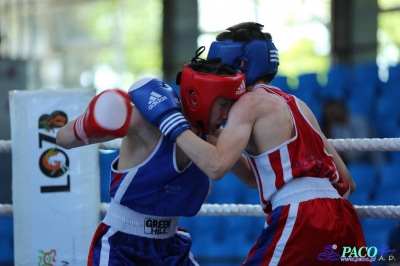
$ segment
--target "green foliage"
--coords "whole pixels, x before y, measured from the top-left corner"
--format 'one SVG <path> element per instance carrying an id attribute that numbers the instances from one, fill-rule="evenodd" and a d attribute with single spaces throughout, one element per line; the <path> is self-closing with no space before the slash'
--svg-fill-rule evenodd
<path id="1" fill-rule="evenodd" d="M 389 43 L 393 43 L 398 47 L 400 47 L 400 27 L 397 25 L 400 25 L 400 11 L 396 11 L 394 12 L 389 12 L 381 13 L 378 17 L 378 28 L 384 32 L 386 33 L 387 38 L 389 38 L 385 41 Z"/>
<path id="2" fill-rule="evenodd" d="M 400 7 L 400 1 L 398 0 L 378 0 L 378 5 L 381 9 L 385 10 L 386 9 L 396 8 Z"/>
<path id="3" fill-rule="evenodd" d="M 107 44 L 96 55 L 95 61 L 99 64 L 106 63 L 110 65 L 115 69 L 131 72 L 135 75 L 145 72 L 160 72 L 162 65 L 162 50 L 161 41 L 162 17 L 162 2 L 155 0 L 131 0 L 127 1 L 100 1 L 81 6 L 78 16 L 84 17 L 82 26 L 90 37 L 98 41 L 102 41 Z"/>
<path id="4" fill-rule="evenodd" d="M 317 55 L 314 51 L 313 47 L 314 45 L 312 41 L 307 39 L 302 39 L 297 42 L 287 51 L 279 53 L 280 59 L 279 74 L 282 75 L 287 76 L 292 87 L 296 87 L 296 79 L 298 75 L 306 73 L 311 73 L 325 74 L 328 70 L 330 66 L 330 60 L 329 55 L 323 56 Z"/>
<path id="5" fill-rule="evenodd" d="M 400 25 L 400 11 L 392 11 L 390 12 L 381 12 L 378 16 L 378 58 L 380 58 L 380 63 L 387 66 L 394 65 L 398 64 L 400 60 L 400 54 L 399 56 L 400 46 L 400 28 L 396 25 Z"/>

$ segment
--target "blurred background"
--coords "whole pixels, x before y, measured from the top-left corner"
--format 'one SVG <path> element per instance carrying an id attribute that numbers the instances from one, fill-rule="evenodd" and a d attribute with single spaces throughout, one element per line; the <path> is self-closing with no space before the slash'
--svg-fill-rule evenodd
<path id="1" fill-rule="evenodd" d="M 106 89 L 118 87 L 125 90 L 138 79 L 148 74 L 162 77 L 176 89 L 175 74 L 194 56 L 197 48 L 203 45 L 208 47 L 218 33 L 230 26 L 245 21 L 254 21 L 265 25 L 264 30 L 271 33 L 280 56 L 279 72 L 272 84 L 303 99 L 314 112 L 327 138 L 400 138 L 400 0 L 156 0 L 0 0 L 0 140 L 10 140 L 10 125 L 8 107 L 8 91 L 67 88 L 91 88 L 98 93 Z M 181 219 L 181 226 L 190 230 L 193 240 L 193 252 L 202 265 L 240 265 L 255 241 L 264 223 L 263 217 L 195 217 Z M 400 152 L 341 152 L 357 184 L 357 190 L 349 201 L 356 205 L 400 205 Z M 369 246 L 387 245 L 396 250 L 400 262 L 400 232 L 399 221 L 395 219 L 361 219 Z M 214 183 L 214 189 L 206 203 L 232 203 L 259 204 L 258 191 L 248 189 L 228 173 L 226 178 Z M 0 266 L 13 265 L 13 236 L 12 217 L 0 217 Z M 11 153 L 0 153 L 1 184 L 0 189 L 0 203 L 11 203 Z M 108 189 L 109 165 L 119 152 L 100 150 L 99 157 L 101 168 L 101 202 L 109 202 Z"/>

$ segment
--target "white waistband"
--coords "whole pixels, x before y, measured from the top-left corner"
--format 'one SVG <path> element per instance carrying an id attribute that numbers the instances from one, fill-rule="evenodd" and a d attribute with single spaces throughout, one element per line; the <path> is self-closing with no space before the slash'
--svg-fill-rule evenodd
<path id="1" fill-rule="evenodd" d="M 337 191 L 331 184 L 327 178 L 303 177 L 301 178 L 295 178 L 291 180 L 276 192 L 272 196 L 270 200 L 273 209 L 277 208 L 276 207 L 295 203 L 299 203 L 305 201 L 317 198 L 341 198 Z"/>
<path id="2" fill-rule="evenodd" d="M 129 234 L 150 238 L 163 239 L 171 237 L 177 232 L 177 228 L 179 217 L 177 216 L 157 216 L 142 214 L 134 211 L 126 207 L 116 203 L 112 200 L 103 222 L 119 231 Z"/>

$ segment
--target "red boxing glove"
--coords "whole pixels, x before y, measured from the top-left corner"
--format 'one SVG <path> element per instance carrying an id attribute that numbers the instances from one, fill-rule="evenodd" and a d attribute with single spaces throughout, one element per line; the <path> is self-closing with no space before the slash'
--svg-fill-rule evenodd
<path id="1" fill-rule="evenodd" d="M 74 131 L 75 137 L 85 143 L 86 145 L 89 144 L 89 139 L 99 139 L 108 136 L 113 136 L 117 138 L 125 136 L 128 130 L 132 113 L 131 100 L 129 94 L 118 89 L 113 89 L 104 91 L 95 97 L 93 99 L 90 103 L 84 114 L 83 114 L 76 119 L 74 125 Z"/>
<path id="2" fill-rule="evenodd" d="M 344 179 L 343 175 L 338 171 L 339 176 L 339 180 L 335 183 L 332 183 L 333 187 L 337 190 L 340 196 L 345 199 L 348 199 L 350 194 L 350 188 L 349 184 L 346 179 Z"/>

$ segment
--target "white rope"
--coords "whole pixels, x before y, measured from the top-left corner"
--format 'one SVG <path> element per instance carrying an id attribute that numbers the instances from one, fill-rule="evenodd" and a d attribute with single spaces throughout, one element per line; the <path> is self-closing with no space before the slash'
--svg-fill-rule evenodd
<path id="1" fill-rule="evenodd" d="M 200 216 L 254 216 L 261 217 L 266 216 L 262 209 L 261 205 L 241 204 L 203 204 L 202 208 L 197 215 Z M 357 213 L 360 218 L 400 218 L 400 206 L 387 205 L 389 206 L 361 206 L 355 205 L 354 207 Z"/>
<path id="2" fill-rule="evenodd" d="M 384 139 L 329 139 L 329 140 L 337 151 L 400 151 L 400 138 L 388 138 Z M 197 215 L 202 216 L 265 216 L 260 205 L 228 204 L 224 204 L 220 205 L 216 204 L 204 204 Z M 354 206 L 360 218 L 400 218 L 400 205 L 398 206 L 388 205 L 390 206 Z M 121 139 L 116 139 L 108 142 L 101 143 L 99 147 L 101 149 L 119 149 L 121 143 Z M 0 152 L 7 153 L 11 153 L 11 140 L 0 140 Z M 12 215 L 12 205 L 8 204 L 0 204 L 0 216 L 5 215 Z M 108 203 L 101 203 L 100 210 L 101 214 L 105 214 L 108 207 Z"/>
<path id="3" fill-rule="evenodd" d="M 11 153 L 11 140 L 0 140 L 0 153 Z"/>
<path id="4" fill-rule="evenodd" d="M 374 138 L 370 139 L 328 139 L 337 151 L 400 151 L 400 138 L 389 138 L 381 139 Z"/>
<path id="5" fill-rule="evenodd" d="M 10 204 L 0 204 L 0 216 L 12 216 L 13 214 L 13 206 Z"/>
<path id="6" fill-rule="evenodd" d="M 400 151 L 400 138 L 388 138 L 382 139 L 375 138 L 371 139 L 328 139 L 337 151 Z M 119 148 L 121 144 L 121 139 L 116 139 L 111 141 L 105 142 L 100 144 L 100 149 L 110 149 L 114 150 Z M 0 153 L 11 153 L 11 140 L 0 140 Z"/>
<path id="7" fill-rule="evenodd" d="M 261 205 L 253 204 L 203 204 L 197 216 L 241 216 L 264 217 L 267 215 L 262 211 Z M 400 206 L 389 205 L 385 206 L 361 206 L 355 205 L 354 207 L 360 219 L 361 218 L 393 218 L 400 219 Z M 13 216 L 13 206 L 10 204 L 0 204 L 0 216 Z M 105 215 L 109 207 L 109 203 L 100 203 L 100 214 Z"/>
<path id="8" fill-rule="evenodd" d="M 400 151 L 400 138 L 388 138 L 384 139 L 329 139 L 329 140 L 337 151 Z M 204 204 L 197 215 L 202 216 L 265 216 L 265 214 L 262 210 L 260 205 L 236 204 L 224 204 L 220 205 L 216 204 Z M 400 218 L 400 206 L 387 205 L 389 206 L 354 206 L 360 218 Z M 121 143 L 121 139 L 116 139 L 111 141 L 102 143 L 99 145 L 100 149 L 119 149 Z M 7 153 L 11 153 L 11 140 L 0 140 L 0 152 Z M 12 215 L 12 205 L 8 204 L 0 204 L 0 216 L 5 215 Z M 109 207 L 108 203 L 101 203 L 100 212 L 104 215 Z"/>
<path id="9" fill-rule="evenodd" d="M 400 205 L 395 206 L 393 205 L 380 206 L 376 205 L 370 206 L 360 206 L 356 205 L 354 206 L 355 208 L 357 213 L 360 218 L 400 218 Z"/>
<path id="10" fill-rule="evenodd" d="M 337 151 L 400 151 L 400 138 L 388 138 L 382 139 L 374 138 L 372 139 L 329 139 L 330 142 L 334 147 Z M 100 144 L 100 149 L 119 149 L 121 143 L 121 139 L 117 139 L 112 141 L 111 141 Z"/>

